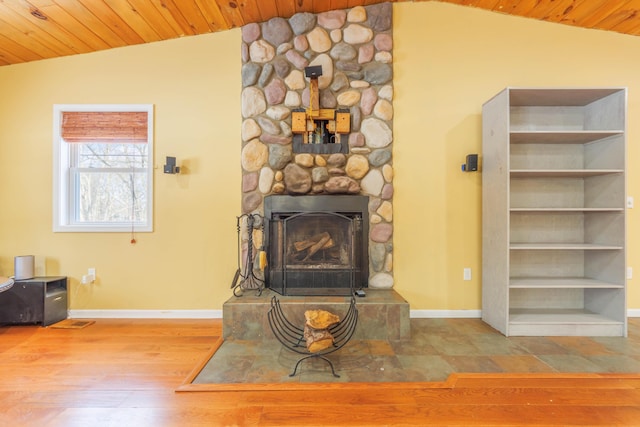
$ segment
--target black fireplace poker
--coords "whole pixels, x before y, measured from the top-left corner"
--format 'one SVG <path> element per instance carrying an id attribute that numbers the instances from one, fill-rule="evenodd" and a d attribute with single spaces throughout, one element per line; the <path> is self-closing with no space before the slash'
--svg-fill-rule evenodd
<path id="1" fill-rule="evenodd" d="M 264 244 L 264 217 L 258 214 L 243 214 L 237 218 L 238 248 L 238 268 L 233 279 L 231 286 L 234 296 L 239 297 L 243 295 L 243 291 L 248 290 L 256 290 L 256 296 L 261 296 L 262 292 L 265 287 L 265 281 L 256 275 L 254 268 L 253 241 L 253 230 L 260 226 L 263 236 L 263 246 Z M 241 258 L 242 248 L 242 224 L 244 218 L 246 218 L 247 240 L 247 251 L 245 263 L 243 263 Z M 264 256 L 264 247 L 262 247 L 260 257 Z"/>

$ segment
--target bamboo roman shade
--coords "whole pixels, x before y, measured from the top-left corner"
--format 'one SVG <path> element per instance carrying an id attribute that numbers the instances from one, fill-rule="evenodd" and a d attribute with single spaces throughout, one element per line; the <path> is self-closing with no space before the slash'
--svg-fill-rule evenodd
<path id="1" fill-rule="evenodd" d="M 66 111 L 62 113 L 62 138 L 68 142 L 131 142 L 146 143 L 148 139 L 148 112 L 70 112 Z"/>

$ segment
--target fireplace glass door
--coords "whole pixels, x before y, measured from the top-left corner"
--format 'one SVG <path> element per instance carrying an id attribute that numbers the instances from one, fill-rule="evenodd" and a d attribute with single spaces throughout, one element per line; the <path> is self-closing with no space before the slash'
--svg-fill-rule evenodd
<path id="1" fill-rule="evenodd" d="M 290 214 L 279 214 L 270 220 L 270 245 L 269 280 L 271 288 L 285 295 L 351 295 L 361 273 L 356 261 L 362 250 L 361 244 L 362 218 L 361 214 L 345 214 L 330 212 L 306 212 Z"/>

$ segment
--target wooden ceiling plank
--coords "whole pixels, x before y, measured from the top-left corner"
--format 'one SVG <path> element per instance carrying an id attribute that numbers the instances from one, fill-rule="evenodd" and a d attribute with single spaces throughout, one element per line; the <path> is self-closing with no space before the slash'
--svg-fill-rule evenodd
<path id="1" fill-rule="evenodd" d="M 576 25 L 576 19 L 578 11 L 584 10 L 587 3 L 594 4 L 593 0 L 573 0 L 570 5 L 564 6 L 561 11 L 560 8 L 556 9 L 553 19 L 556 22 L 560 22 L 564 24 Z"/>
<path id="2" fill-rule="evenodd" d="M 27 49 L 22 45 L 7 37 L 3 35 L 0 35 L 0 46 L 2 46 L 3 57 L 13 63 L 19 63 L 39 60 L 44 59 L 44 57 L 35 52 Z"/>
<path id="3" fill-rule="evenodd" d="M 314 11 L 314 7 L 313 0 L 295 0 L 295 9 L 296 13 L 301 13 L 306 12 L 313 13 Z"/>
<path id="4" fill-rule="evenodd" d="M 635 10 L 631 8 L 625 7 L 615 12 L 608 16 L 597 24 L 595 28 L 598 28 L 606 30 L 613 30 L 617 27 L 619 27 L 624 23 L 629 21 L 636 17 L 638 13 L 637 9 Z"/>
<path id="5" fill-rule="evenodd" d="M 175 4 L 172 0 L 151 0 L 151 1 L 158 11 L 164 18 L 167 23 L 178 36 L 195 35 L 198 33 L 184 16 L 180 9 Z"/>
<path id="6" fill-rule="evenodd" d="M 348 9 L 349 7 L 349 1 L 347 0 L 330 0 L 329 5 L 330 3 L 330 10 L 337 10 Z"/>
<path id="7" fill-rule="evenodd" d="M 279 15 L 279 11 L 277 5 L 277 0 L 261 0 L 259 1 L 255 1 L 258 7 L 261 17 L 261 21 L 264 22 L 269 20 L 275 17 L 281 17 L 286 19 L 291 16 L 283 16 Z"/>
<path id="8" fill-rule="evenodd" d="M 572 0 L 543 0 L 534 7 L 527 13 L 527 17 L 549 21 L 553 15 L 554 10 L 557 8 L 562 8 L 563 10 L 571 4 Z"/>
<path id="9" fill-rule="evenodd" d="M 350 9 L 354 7 L 363 5 L 365 3 L 361 0 L 348 0 L 348 7 L 346 8 Z"/>
<path id="10" fill-rule="evenodd" d="M 265 12 L 268 12 L 269 4 L 272 4 L 274 0 L 263 0 L 259 1 L 251 0 L 235 0 L 239 11 L 242 17 L 243 21 L 247 23 L 252 22 L 258 23 L 266 21 L 274 16 L 272 16 L 265 18 L 262 15 L 262 11 L 263 7 L 261 3 L 265 4 L 264 6 Z"/>
<path id="11" fill-rule="evenodd" d="M 211 31 L 213 32 L 226 30 L 231 28 L 231 25 L 220 9 L 220 7 L 214 2 L 210 0 L 196 0 L 196 3 L 199 9 L 206 21 Z"/>
<path id="12" fill-rule="evenodd" d="M 215 2 L 218 6 L 221 12 L 224 17 L 230 28 L 242 27 L 244 25 L 250 22 L 245 22 L 242 16 L 238 7 L 237 0 L 215 0 Z"/>
<path id="13" fill-rule="evenodd" d="M 145 42 L 152 42 L 162 40 L 160 36 L 144 19 L 127 0 L 104 0 L 105 3 Z"/>
<path id="14" fill-rule="evenodd" d="M 548 4 L 549 0 L 523 0 L 521 1 L 513 2 L 513 6 L 507 11 L 508 13 L 526 17 L 532 17 L 531 12 L 538 8 L 537 15 L 543 15 L 545 10 L 549 7 Z"/>
<path id="15" fill-rule="evenodd" d="M 331 3 L 327 1 L 323 1 L 315 0 L 313 3 L 313 12 L 316 13 L 322 13 L 331 10 L 330 4 Z M 365 5 L 366 1 L 367 0 L 361 0 L 361 5 Z"/>
<path id="16" fill-rule="evenodd" d="M 196 34 L 204 34 L 223 29 L 216 23 L 210 22 L 208 16 L 211 12 L 207 9 L 202 7 L 202 3 L 214 3 L 209 0 L 202 2 L 198 1 L 162 0 L 162 4 L 171 5 L 172 15 L 175 14 L 178 20 L 177 14 L 181 15 L 185 21 L 177 21 L 184 27 L 184 31 L 189 31 Z M 215 19 L 220 20 L 220 16 Z"/>
<path id="17" fill-rule="evenodd" d="M 625 9 L 629 12 L 626 18 L 620 22 L 616 24 L 611 26 L 611 30 L 619 32 L 626 34 L 637 34 L 640 28 L 640 7 L 640 0 L 633 0 L 625 5 Z"/>
<path id="18" fill-rule="evenodd" d="M 153 3 L 147 0 L 128 0 L 129 3 L 140 17 L 152 28 L 155 33 L 159 35 L 162 40 L 172 39 L 182 35 L 182 33 L 174 30 L 174 27 L 168 23 L 164 16 Z"/>
<path id="19" fill-rule="evenodd" d="M 568 23 L 572 23 L 566 19 L 566 14 L 572 10 L 575 6 L 576 0 L 563 0 L 557 2 L 554 6 L 550 8 L 547 15 L 541 18 L 546 21 L 554 22 L 561 23 L 559 22 Z"/>
<path id="20" fill-rule="evenodd" d="M 26 61 L 21 58 L 14 55 L 12 53 L 0 48 L 0 64 L 3 65 L 7 65 L 18 64 L 26 62 Z M 0 43 L 2 43 L 2 40 L 0 40 Z"/>
<path id="21" fill-rule="evenodd" d="M 57 4 L 52 4 L 48 6 L 42 6 L 38 8 L 50 19 L 54 21 L 62 28 L 79 39 L 90 48 L 90 51 L 102 50 L 112 47 L 85 25 Z"/>
<path id="22" fill-rule="evenodd" d="M 53 56 L 61 56 L 71 54 L 69 47 L 59 41 L 44 31 L 39 31 L 37 26 L 24 17 L 17 14 L 12 10 L 6 7 L 0 1 L 0 15 L 6 19 L 6 25 L 0 26 L 0 34 L 7 36 L 11 27 L 15 28 L 24 36 L 43 46 L 44 51 L 50 50 L 56 54 Z M 17 40 L 19 39 L 12 37 L 8 39 Z"/>
<path id="23" fill-rule="evenodd" d="M 630 28 L 623 34 L 626 34 L 634 36 L 640 36 L 640 22 L 636 22 L 635 25 L 636 23 L 635 27 L 631 28 Z"/>
<path id="24" fill-rule="evenodd" d="M 638 14 L 636 13 L 628 17 L 628 18 L 613 26 L 609 29 L 612 31 L 618 32 L 623 34 L 636 35 L 640 32 L 640 23 L 638 20 Z"/>
<path id="25" fill-rule="evenodd" d="M 3 21 L 1 11 L 0 14 L 0 28 L 2 28 L 2 36 L 27 50 L 32 52 L 40 56 L 40 59 L 57 57 L 59 53 L 41 42 L 42 37 L 37 36 L 38 32 L 28 32 L 22 31 L 13 26 L 11 22 Z"/>
<path id="26" fill-rule="evenodd" d="M 40 19 L 32 15 L 30 8 L 34 8 L 27 3 L 3 2 L 3 4 L 19 15 L 26 19 L 38 29 L 44 32 L 57 40 L 66 47 L 66 55 L 91 52 L 92 48 L 83 41 L 68 31 L 57 23 L 52 19 Z"/>
<path id="27" fill-rule="evenodd" d="M 93 32 L 98 37 L 104 41 L 109 47 L 120 47 L 128 45 L 125 41 L 107 25 L 82 4 L 80 1 L 74 0 L 65 0 L 67 1 L 57 3 L 71 16 L 78 17 L 77 19 L 87 28 L 87 31 Z"/>
<path id="28" fill-rule="evenodd" d="M 575 0 L 570 8 L 565 10 L 563 19 L 566 21 L 576 22 L 580 20 L 583 20 L 586 16 L 590 16 L 593 12 L 597 10 L 600 6 L 598 2 L 591 0 Z"/>
<path id="29" fill-rule="evenodd" d="M 586 28 L 595 28 L 597 24 L 611 14 L 622 8 L 628 1 L 622 0 L 611 2 L 599 2 L 596 8 L 590 7 L 590 12 L 583 15 L 583 17 L 575 20 L 577 25 Z"/>
<path id="30" fill-rule="evenodd" d="M 111 8 L 103 1 L 91 0 L 78 0 L 82 5 L 94 15 L 106 26 L 110 29 L 129 45 L 134 45 L 144 43 L 143 38 L 139 35 Z"/>
<path id="31" fill-rule="evenodd" d="M 276 6 L 278 10 L 278 16 L 289 18 L 293 16 L 296 12 L 295 4 L 295 0 L 276 0 Z"/>
<path id="32" fill-rule="evenodd" d="M 555 21 L 561 23 L 589 29 L 594 28 L 594 24 L 602 19 L 602 4 L 600 1 L 588 0 L 574 0 L 571 6 L 567 7 L 556 16 Z"/>
<path id="33" fill-rule="evenodd" d="M 515 12 L 521 2 L 520 2 L 513 0 L 502 0 L 500 5 L 496 7 L 501 7 L 499 11 L 502 12 L 514 15 L 523 16 L 522 13 L 519 13 Z"/>
<path id="34" fill-rule="evenodd" d="M 513 0 L 498 0 L 492 9 L 493 11 L 507 13 L 511 13 L 512 9 L 518 4 Z"/>

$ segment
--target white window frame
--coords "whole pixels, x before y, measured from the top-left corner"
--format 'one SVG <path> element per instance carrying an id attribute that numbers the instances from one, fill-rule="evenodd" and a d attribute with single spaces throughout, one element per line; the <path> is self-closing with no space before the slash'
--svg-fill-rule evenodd
<path id="1" fill-rule="evenodd" d="M 153 232 L 153 172 L 154 168 L 153 157 L 153 104 L 55 104 L 53 111 L 53 232 Z M 145 221 L 133 223 L 100 223 L 80 224 L 72 222 L 72 209 L 70 199 L 70 155 L 72 143 L 65 142 L 62 137 L 62 116 L 64 112 L 147 112 L 147 142 L 148 146 L 147 161 L 148 168 L 146 173 L 148 193 L 146 197 L 146 209 L 147 215 Z"/>

